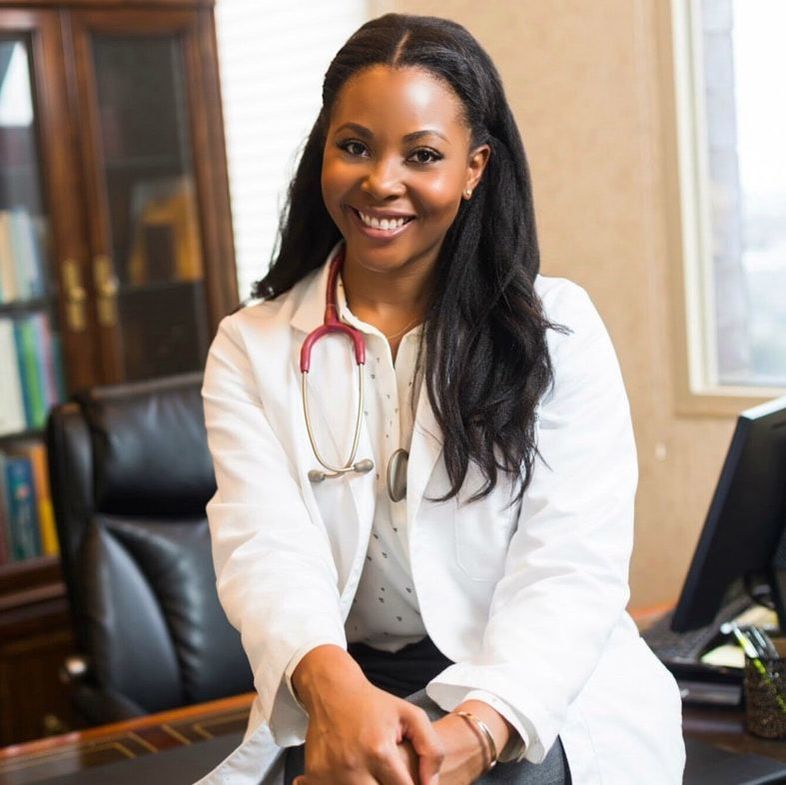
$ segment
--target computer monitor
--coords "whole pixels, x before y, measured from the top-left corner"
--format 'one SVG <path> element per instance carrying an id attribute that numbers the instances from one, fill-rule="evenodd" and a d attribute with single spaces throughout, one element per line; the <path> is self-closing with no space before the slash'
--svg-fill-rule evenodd
<path id="1" fill-rule="evenodd" d="M 671 624 L 674 632 L 685 632 L 711 624 L 733 594 L 764 584 L 768 589 L 782 629 L 786 631 L 786 479 L 786 396 L 744 411 L 739 415 L 733 436 L 699 540 Z"/>

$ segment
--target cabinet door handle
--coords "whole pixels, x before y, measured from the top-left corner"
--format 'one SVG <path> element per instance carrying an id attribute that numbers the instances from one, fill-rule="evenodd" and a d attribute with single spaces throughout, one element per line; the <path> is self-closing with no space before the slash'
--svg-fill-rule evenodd
<path id="1" fill-rule="evenodd" d="M 97 297 L 97 311 L 99 323 L 104 326 L 114 327 L 118 320 L 117 297 L 119 286 L 117 278 L 114 273 L 112 261 L 108 255 L 100 254 L 95 257 L 93 263 L 93 270 L 94 280 Z"/>
<path id="2" fill-rule="evenodd" d="M 79 264 L 75 259 L 69 258 L 64 261 L 62 266 L 65 295 L 65 308 L 68 327 L 72 332 L 83 332 L 86 328 L 86 306 L 87 294 L 82 284 Z"/>

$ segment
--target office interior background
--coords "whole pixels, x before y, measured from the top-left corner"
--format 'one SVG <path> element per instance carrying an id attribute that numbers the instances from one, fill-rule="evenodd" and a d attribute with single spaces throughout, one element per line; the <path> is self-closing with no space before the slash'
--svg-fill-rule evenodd
<path id="1" fill-rule="evenodd" d="M 279 212 L 300 146 L 317 113 L 323 72 L 339 45 L 364 20 L 388 11 L 446 16 L 464 24 L 485 46 L 498 67 L 521 130 L 532 174 L 543 274 L 574 279 L 588 291 L 606 323 L 618 353 L 632 408 L 640 465 L 634 557 L 631 568 L 631 607 L 641 610 L 667 608 L 677 598 L 740 410 L 786 393 L 786 170 L 781 144 L 786 135 L 786 112 L 778 98 L 777 74 L 786 72 L 786 53 L 778 36 L 786 26 L 786 11 L 778 0 L 569 0 L 559 2 L 436 0 L 317 0 L 283 4 L 260 0 L 218 0 L 214 9 L 238 293 L 242 299 L 265 270 L 273 250 Z M 31 103 L 18 79 L 26 67 L 8 57 L 0 90 L 0 128 L 32 123 Z M 0 567 L 0 585 L 17 594 L 25 590 L 11 561 Z M 0 615 L 15 612 L 10 601 L 0 607 Z"/>

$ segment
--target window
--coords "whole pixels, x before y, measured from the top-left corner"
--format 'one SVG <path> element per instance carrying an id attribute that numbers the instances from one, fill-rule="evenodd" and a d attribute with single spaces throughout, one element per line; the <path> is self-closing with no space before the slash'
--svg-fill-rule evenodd
<path id="1" fill-rule="evenodd" d="M 786 47 L 782 41 L 786 23 L 786 4 L 781 0 L 673 0 L 683 210 L 683 224 L 689 336 L 690 385 L 692 392 L 745 395 L 774 395 L 786 388 L 786 137 L 786 102 L 782 100 L 782 75 L 786 72 Z"/>
<path id="2" fill-rule="evenodd" d="M 219 0 L 216 9 L 217 30 L 239 289 L 241 298 L 248 297 L 252 282 L 266 273 L 276 238 L 279 215 L 298 156 L 321 105 L 322 78 L 332 57 L 352 32 L 369 17 L 365 0 L 321 0 L 317 3 L 282 3 L 269 0 Z"/>

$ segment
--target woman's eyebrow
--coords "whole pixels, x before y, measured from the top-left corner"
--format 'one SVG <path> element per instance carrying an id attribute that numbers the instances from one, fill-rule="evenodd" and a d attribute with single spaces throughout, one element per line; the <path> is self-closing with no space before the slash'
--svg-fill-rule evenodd
<path id="1" fill-rule="evenodd" d="M 440 132 L 434 129 L 424 129 L 406 134 L 403 138 L 403 142 L 410 142 L 415 141 L 423 137 L 433 135 L 443 139 L 444 141 L 449 142 L 448 138 Z M 368 139 L 373 139 L 374 135 L 368 128 L 356 123 L 348 122 L 336 129 L 336 133 L 346 130 L 351 130 L 359 136 Z"/>
<path id="2" fill-rule="evenodd" d="M 415 141 L 425 136 L 429 136 L 433 135 L 438 137 L 447 142 L 449 141 L 445 135 L 434 129 L 426 129 L 414 132 L 413 132 L 404 136 L 403 138 L 405 142 Z"/>
<path id="3" fill-rule="evenodd" d="M 373 133 L 365 127 L 356 123 L 348 122 L 336 129 L 336 133 L 339 133 L 345 130 L 351 130 L 359 136 L 370 139 L 373 138 Z"/>

